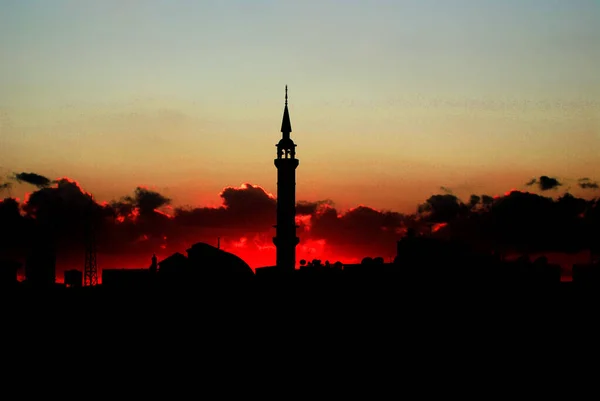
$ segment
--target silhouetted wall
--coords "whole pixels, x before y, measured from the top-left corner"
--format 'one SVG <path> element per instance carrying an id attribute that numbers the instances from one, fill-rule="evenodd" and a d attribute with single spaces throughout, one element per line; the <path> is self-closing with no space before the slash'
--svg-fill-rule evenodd
<path id="1" fill-rule="evenodd" d="M 56 253 L 55 242 L 52 234 L 47 230 L 38 232 L 33 235 L 31 245 L 28 252 L 25 269 L 26 280 L 29 285 L 42 286 L 53 286 L 55 282 L 56 264 Z"/>
<path id="2" fill-rule="evenodd" d="M 0 286 L 3 287 L 12 286 L 16 285 L 17 281 L 17 277 L 18 270 L 21 266 L 21 264 L 17 262 L 8 260 L 0 260 Z"/>
<path id="3" fill-rule="evenodd" d="M 83 283 L 83 273 L 82 271 L 73 269 L 74 270 L 68 270 L 64 272 L 64 282 L 65 286 L 70 287 L 82 287 Z"/>

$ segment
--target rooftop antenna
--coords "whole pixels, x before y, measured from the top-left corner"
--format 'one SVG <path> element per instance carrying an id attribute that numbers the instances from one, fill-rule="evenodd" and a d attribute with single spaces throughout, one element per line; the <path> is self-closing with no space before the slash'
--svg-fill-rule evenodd
<path id="1" fill-rule="evenodd" d="M 217 248 L 220 249 L 220 237 L 218 237 L 217 240 Z"/>

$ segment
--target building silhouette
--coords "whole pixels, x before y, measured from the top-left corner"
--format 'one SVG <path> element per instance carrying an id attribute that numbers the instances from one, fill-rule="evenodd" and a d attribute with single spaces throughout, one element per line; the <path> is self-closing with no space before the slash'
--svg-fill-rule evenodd
<path id="1" fill-rule="evenodd" d="M 152 282 L 153 274 L 149 268 L 116 268 L 114 269 L 102 269 L 101 278 L 102 276 L 102 287 L 110 289 L 116 289 L 127 290 L 143 288 L 148 288 Z"/>
<path id="2" fill-rule="evenodd" d="M 85 286 L 93 286 L 98 284 L 97 267 L 95 229 L 92 219 L 92 215 L 88 212 L 86 216 L 84 237 L 85 239 L 85 251 L 84 272 L 83 274 Z"/>
<path id="3" fill-rule="evenodd" d="M 282 137 L 276 146 L 277 148 L 277 157 L 274 161 L 277 171 L 277 212 L 276 235 L 273 239 L 273 242 L 276 247 L 276 265 L 279 270 L 294 270 L 296 262 L 295 259 L 296 249 L 299 239 L 296 235 L 295 208 L 296 203 L 295 194 L 295 171 L 299 164 L 299 160 L 296 158 L 295 151 L 296 145 L 290 137 L 292 131 L 288 108 L 288 104 L 287 85 L 285 91 L 285 104 L 281 128 Z"/>
<path id="4" fill-rule="evenodd" d="M 0 259 L 0 288 L 11 287 L 16 285 L 18 281 L 18 270 L 21 266 L 21 263 L 11 260 L 6 260 Z"/>
<path id="5" fill-rule="evenodd" d="M 39 287 L 50 287 L 54 286 L 56 278 L 56 242 L 51 228 L 42 225 L 38 230 L 32 232 L 31 243 L 26 257 L 25 270 L 26 281 L 28 285 Z"/>
<path id="6" fill-rule="evenodd" d="M 182 280 L 187 280 L 190 268 L 188 258 L 182 253 L 177 252 L 157 263 L 157 275 L 161 281 L 174 282 L 178 282 Z"/>
<path id="7" fill-rule="evenodd" d="M 254 276 L 254 272 L 246 262 L 236 255 L 218 248 L 206 243 L 199 242 L 194 244 L 186 251 L 188 255 L 187 258 L 191 268 L 205 278 L 212 279 L 220 279 L 231 280 L 237 278 L 248 278 Z"/>
<path id="8" fill-rule="evenodd" d="M 72 270 L 66 270 L 64 273 L 64 283 L 66 287 L 73 288 L 77 288 L 82 287 L 83 283 L 83 272 L 79 270 L 75 269 L 70 269 Z"/>

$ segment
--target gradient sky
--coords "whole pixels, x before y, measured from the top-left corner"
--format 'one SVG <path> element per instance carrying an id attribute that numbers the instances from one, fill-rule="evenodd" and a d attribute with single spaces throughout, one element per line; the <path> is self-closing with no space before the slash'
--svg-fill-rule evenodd
<path id="1" fill-rule="evenodd" d="M 102 201 L 130 194 L 137 185 L 149 186 L 174 199 L 175 205 L 218 205 L 221 188 L 250 181 L 276 193 L 275 144 L 279 138 L 285 84 L 289 85 L 292 136 L 298 145 L 297 196 L 300 200 L 332 199 L 341 209 L 362 204 L 409 213 L 443 185 L 465 199 L 471 193 L 495 194 L 522 187 L 530 178 L 545 175 L 556 177 L 578 195 L 575 183 L 579 177 L 600 178 L 600 2 L 593 0 L 413 0 L 226 1 L 124 0 L 0 0 L 0 175 L 29 170 L 52 178 L 70 176 Z M 17 186 L 12 195 L 32 189 Z"/>

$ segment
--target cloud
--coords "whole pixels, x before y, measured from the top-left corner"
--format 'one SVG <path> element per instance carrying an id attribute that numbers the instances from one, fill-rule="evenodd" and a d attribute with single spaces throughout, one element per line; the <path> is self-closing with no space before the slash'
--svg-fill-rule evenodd
<path id="1" fill-rule="evenodd" d="M 66 178 L 56 180 L 54 185 L 50 186 L 44 186 L 30 195 L 28 199 L 23 205 L 23 209 L 28 216 L 34 217 L 40 221 L 50 221 L 61 225 L 81 220 L 88 210 L 96 205 L 92 198 L 89 194 L 84 192 L 76 182 Z"/>
<path id="2" fill-rule="evenodd" d="M 52 183 L 51 180 L 44 176 L 34 173 L 23 172 L 14 174 L 13 179 L 20 183 L 24 182 L 35 186 L 39 188 L 43 188 L 48 186 Z"/>
<path id="3" fill-rule="evenodd" d="M 473 194 L 471 195 L 470 196 L 469 203 L 468 203 L 470 208 L 472 209 L 474 208 L 481 203 L 482 199 L 480 196 Z"/>
<path id="4" fill-rule="evenodd" d="M 481 196 L 481 203 L 484 205 L 490 205 L 493 203 L 494 199 L 492 196 L 486 195 L 485 194 Z"/>
<path id="5" fill-rule="evenodd" d="M 562 185 L 557 179 L 548 177 L 546 176 L 541 176 L 538 181 L 539 186 L 542 191 L 553 189 L 557 187 Z"/>
<path id="6" fill-rule="evenodd" d="M 95 228 L 98 253 L 124 264 L 130 256 L 150 255 L 157 251 L 165 253 L 182 251 L 197 241 L 215 243 L 218 236 L 223 247 L 264 264 L 273 264 L 275 249 L 272 242 L 276 220 L 276 198 L 260 186 L 246 183 L 238 187 L 229 186 L 220 191 L 221 207 L 179 207 L 169 209 L 171 200 L 157 192 L 139 186 L 130 194 L 109 202 L 98 202 L 75 181 L 68 178 L 62 178 L 49 185 L 31 193 L 26 201 L 20 203 L 13 199 L 4 201 L 0 210 L 2 222 L 13 221 L 9 230 L 26 232 L 41 227 L 51 228 L 58 247 L 60 265 L 73 265 L 78 268 L 83 262 L 84 240 L 88 222 Z M 302 240 L 297 252 L 299 258 L 358 258 L 364 255 L 393 255 L 396 241 L 403 229 L 403 216 L 396 212 L 376 210 L 365 205 L 343 212 L 335 210 L 332 200 L 298 201 L 296 214 L 300 220 L 298 234 Z M 21 248 L 25 249 L 30 245 L 24 237 Z M 266 255 L 261 260 L 257 254 Z"/>
<path id="7" fill-rule="evenodd" d="M 0 202 L 0 224 L 3 228 L 0 237 L 0 255 L 22 256 L 30 244 L 30 234 L 42 228 L 51 229 L 58 248 L 59 268 L 81 268 L 84 259 L 85 233 L 90 226 L 94 228 L 101 267 L 141 266 L 154 252 L 163 258 L 175 252 L 183 252 L 194 243 L 200 241 L 216 244 L 219 236 L 221 246 L 245 259 L 254 267 L 274 263 L 275 249 L 272 242 L 275 231 L 277 203 L 275 197 L 260 186 L 248 183 L 223 188 L 220 194 L 221 205 L 217 207 L 172 207 L 170 199 L 162 194 L 139 186 L 131 193 L 109 202 L 99 202 L 72 179 L 64 177 L 36 190 L 23 202 L 8 198 Z M 418 206 L 414 214 L 408 215 L 389 210 L 377 210 L 364 204 L 348 210 L 338 210 L 332 200 L 301 201 L 296 204 L 299 244 L 296 259 L 359 261 L 366 256 L 395 257 L 396 242 L 408 229 L 442 238 L 452 238 L 483 249 L 499 249 L 516 252 L 571 251 L 583 249 L 593 241 L 600 241 L 600 201 L 583 199 L 567 194 L 555 199 L 513 189 L 502 196 L 494 197 L 484 194 L 473 194 L 465 201 L 450 193 L 434 194 Z"/>
<path id="8" fill-rule="evenodd" d="M 422 204 L 418 206 L 417 212 L 420 218 L 424 221 L 435 223 L 446 222 L 454 220 L 468 211 L 468 207 L 454 195 L 446 193 L 442 195 L 434 195 L 429 198 Z"/>
<path id="9" fill-rule="evenodd" d="M 575 252 L 589 247 L 591 238 L 598 237 L 598 231 L 592 221 L 593 213 L 599 212 L 597 203 L 572 196 L 568 193 L 556 200 L 529 192 L 513 191 L 506 195 L 493 200 L 493 204 L 485 212 L 476 214 L 472 213 L 457 221 L 450 223 L 448 228 L 453 236 L 473 245 L 488 249 L 493 248 L 514 252 Z"/>
<path id="10" fill-rule="evenodd" d="M 275 224 L 276 208 L 276 200 L 274 196 L 268 193 L 261 186 L 245 183 L 238 187 L 225 187 L 219 195 L 222 201 L 222 206 L 217 208 L 207 207 L 192 208 L 181 207 L 175 209 L 175 223 L 185 226 L 195 225 L 209 228 L 250 229 L 257 231 L 263 231 L 269 229 Z"/>
<path id="11" fill-rule="evenodd" d="M 353 253 L 364 256 L 370 255 L 377 256 L 388 256 L 394 251 L 396 241 L 406 229 L 405 219 L 402 214 L 391 211 L 381 211 L 365 206 L 360 206 L 341 213 L 328 204 L 324 204 L 311 218 L 309 237 L 314 240 L 323 240 L 340 254 L 345 255 Z"/>
<path id="12" fill-rule="evenodd" d="M 10 189 L 12 188 L 12 183 L 8 182 L 4 182 L 6 183 L 0 183 L 0 191 Z"/>
<path id="13" fill-rule="evenodd" d="M 578 183 L 579 187 L 583 189 L 598 189 L 599 185 L 596 181 L 592 181 L 588 178 L 579 178 Z"/>
<path id="14" fill-rule="evenodd" d="M 330 200 L 323 200 L 319 201 L 312 202 L 308 201 L 299 201 L 296 206 L 296 213 L 299 215 L 313 215 L 322 207 L 335 207 L 334 202 Z"/>
<path id="15" fill-rule="evenodd" d="M 129 205 L 132 209 L 137 208 L 140 214 L 147 215 L 151 215 L 155 210 L 171 204 L 171 199 L 168 198 L 155 191 L 153 191 L 143 187 L 137 187 L 134 192 L 134 196 L 126 196 L 122 198 L 120 202 L 114 204 L 123 207 L 127 207 L 124 205 Z"/>
<path id="16" fill-rule="evenodd" d="M 556 178 L 552 178 L 544 175 L 539 177 L 540 178 L 535 178 L 527 182 L 525 185 L 530 186 L 537 184 L 541 191 L 545 191 L 557 188 L 557 187 L 563 185 Z"/>

